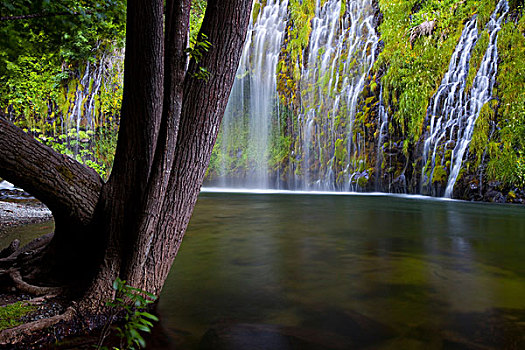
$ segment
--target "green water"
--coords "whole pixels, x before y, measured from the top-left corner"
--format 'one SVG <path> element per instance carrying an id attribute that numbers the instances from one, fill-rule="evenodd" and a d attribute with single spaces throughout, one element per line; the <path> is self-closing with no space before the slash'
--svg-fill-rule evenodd
<path id="1" fill-rule="evenodd" d="M 385 196 L 273 195 L 202 193 L 183 243 L 160 299 L 159 308 L 164 332 L 170 340 L 158 348 L 194 348 L 204 333 L 214 322 L 268 324 L 292 327 L 342 336 L 351 331 L 344 326 L 351 323 L 351 314 L 357 313 L 394 330 L 396 336 L 368 345 L 367 349 L 469 349 L 478 346 L 496 349 L 525 349 L 525 207 L 417 199 Z"/>
<path id="2" fill-rule="evenodd" d="M 14 239 L 19 239 L 21 246 L 23 246 L 33 240 L 43 235 L 50 233 L 54 231 L 54 221 L 50 221 L 46 222 L 5 228 L 4 232 L 0 232 L 0 249 L 7 247 Z"/>

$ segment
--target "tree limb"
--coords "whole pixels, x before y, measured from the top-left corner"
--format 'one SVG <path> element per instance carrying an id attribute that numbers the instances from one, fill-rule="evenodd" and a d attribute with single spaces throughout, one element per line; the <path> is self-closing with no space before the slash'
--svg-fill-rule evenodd
<path id="1" fill-rule="evenodd" d="M 0 176 L 5 179 L 23 188 L 40 200 L 49 207 L 55 216 L 85 224 L 89 223 L 95 210 L 103 182 L 96 172 L 86 167 L 65 155 L 59 154 L 50 148 L 40 143 L 7 120 L 0 118 Z"/>

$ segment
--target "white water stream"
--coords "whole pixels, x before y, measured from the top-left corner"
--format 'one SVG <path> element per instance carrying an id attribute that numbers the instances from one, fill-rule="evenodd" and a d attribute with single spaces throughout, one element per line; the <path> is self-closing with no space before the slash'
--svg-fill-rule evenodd
<path id="1" fill-rule="evenodd" d="M 444 166 L 445 157 L 441 157 L 443 152 L 440 148 L 452 150 L 450 161 L 448 180 L 444 195 L 450 198 L 471 140 L 476 120 L 484 104 L 492 98 L 492 89 L 496 79 L 498 55 L 497 50 L 497 35 L 501 27 L 501 23 L 508 10 L 508 4 L 506 0 L 501 0 L 492 14 L 485 28 L 489 35 L 489 43 L 472 85 L 471 91 L 465 91 L 469 68 L 471 53 L 480 35 L 477 29 L 477 18 L 474 17 L 466 23 L 459 42 L 450 61 L 449 68 L 442 81 L 428 108 L 427 115 L 430 119 L 430 133 L 424 143 L 423 157 L 424 165 L 422 172 L 422 194 L 431 192 L 430 185 L 437 165 Z M 441 164 L 435 164 L 439 155 L 441 159 Z"/>

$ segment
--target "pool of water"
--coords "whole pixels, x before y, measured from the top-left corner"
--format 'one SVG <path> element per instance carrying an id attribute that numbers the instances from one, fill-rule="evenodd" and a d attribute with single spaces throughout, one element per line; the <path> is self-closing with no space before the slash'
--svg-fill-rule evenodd
<path id="1" fill-rule="evenodd" d="M 524 349 L 525 343 L 525 207 L 385 196 L 202 193 L 180 250 L 161 296 L 158 309 L 161 317 L 162 340 L 151 348 L 195 349 L 207 330 L 217 324 L 230 341 L 250 341 L 236 338 L 263 338 L 271 342 L 281 335 L 287 341 L 293 338 L 315 343 L 314 348 L 352 348 L 386 349 Z"/>

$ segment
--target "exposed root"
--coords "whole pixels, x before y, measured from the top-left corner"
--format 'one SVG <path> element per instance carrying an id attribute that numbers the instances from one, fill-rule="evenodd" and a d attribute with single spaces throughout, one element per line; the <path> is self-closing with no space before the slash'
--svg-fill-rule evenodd
<path id="1" fill-rule="evenodd" d="M 20 240 L 16 239 L 11 242 L 11 243 L 8 247 L 0 251 L 0 258 L 3 258 L 8 257 L 17 251 L 20 247 Z"/>
<path id="2" fill-rule="evenodd" d="M 16 327 L 0 331 L 0 346 L 4 346 L 11 345 L 18 343 L 27 337 L 31 337 L 31 336 L 52 326 L 56 325 L 60 322 L 68 322 L 72 320 L 75 315 L 75 311 L 71 306 L 62 314 L 58 315 L 48 318 L 38 320 L 24 324 L 20 325 Z"/>
<path id="3" fill-rule="evenodd" d="M 17 258 L 19 254 L 18 252 L 15 252 L 10 255 L 4 258 L 0 258 L 0 264 L 2 264 L 2 266 L 6 266 L 7 264 L 11 264 L 15 262 L 16 262 Z"/>
<path id="4" fill-rule="evenodd" d="M 28 300 L 24 300 L 23 303 L 27 305 L 40 305 L 47 301 L 48 300 L 52 299 L 58 296 L 58 294 L 48 294 L 46 295 L 34 298 Z"/>
<path id="5" fill-rule="evenodd" d="M 29 258 L 39 253 L 44 250 L 47 245 L 53 237 L 53 233 L 51 233 L 37 238 L 33 240 L 24 246 L 20 248 L 19 246 L 20 242 L 18 240 L 14 240 L 10 245 L 10 246 L 0 252 L 0 266 L 4 267 L 8 267 L 12 266 L 20 260 Z"/>
<path id="6" fill-rule="evenodd" d="M 62 288 L 56 287 L 44 287 L 32 285 L 28 283 L 23 280 L 19 270 L 17 269 L 13 269 L 9 271 L 9 275 L 11 278 L 15 286 L 19 291 L 27 293 L 38 296 L 53 294 L 55 295 L 59 294 L 62 290 Z"/>

